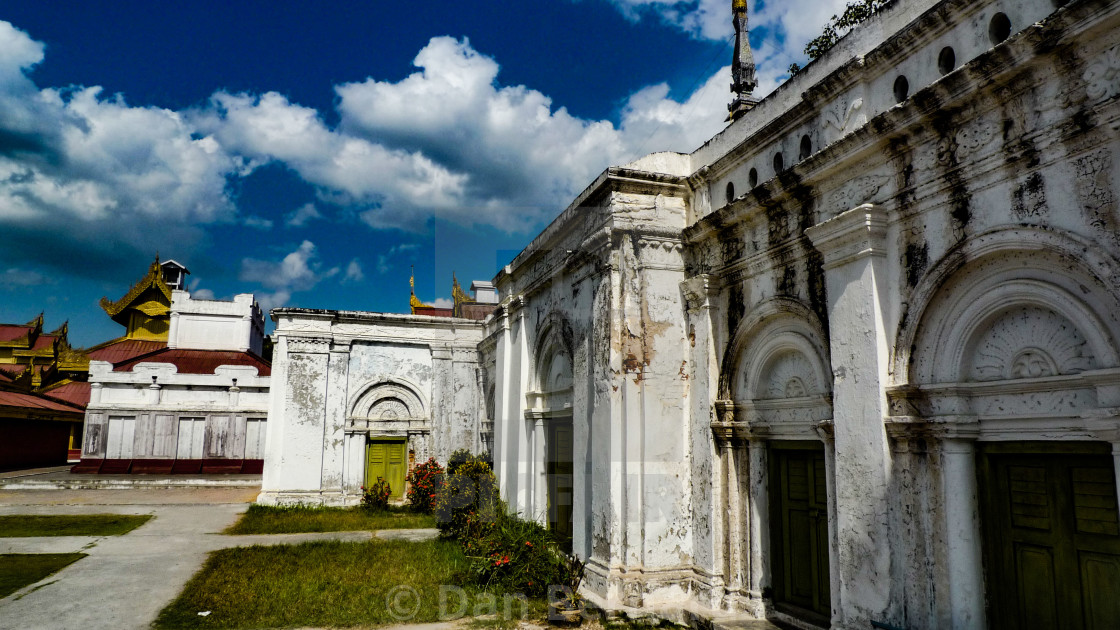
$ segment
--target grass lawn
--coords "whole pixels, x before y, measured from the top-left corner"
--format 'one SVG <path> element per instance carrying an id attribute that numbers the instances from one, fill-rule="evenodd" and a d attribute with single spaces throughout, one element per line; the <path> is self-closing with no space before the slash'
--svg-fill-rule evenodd
<path id="1" fill-rule="evenodd" d="M 18 515 L 0 516 L 0 537 L 91 536 L 106 536 L 121 535 L 133 530 L 151 519 L 151 515 L 98 514 L 94 515 Z"/>
<path id="2" fill-rule="evenodd" d="M 450 617 L 496 613 L 502 616 L 503 599 L 474 589 L 461 590 L 451 585 L 458 583 L 457 576 L 468 564 L 456 542 L 435 540 L 425 542 L 377 541 L 366 543 L 317 542 L 295 545 L 230 548 L 212 553 L 202 569 L 188 582 L 180 596 L 160 613 L 154 628 L 217 628 L 332 627 L 433 622 Z M 544 610 L 543 602 L 535 601 L 529 604 L 529 616 L 536 617 Z M 520 619 L 523 602 L 510 600 L 512 616 Z M 205 618 L 197 613 L 211 611 Z"/>
<path id="3" fill-rule="evenodd" d="M 435 528 L 434 516 L 413 513 L 399 508 L 383 512 L 371 513 L 355 508 L 307 507 L 303 506 L 279 507 L 251 505 L 243 517 L 223 533 L 230 534 L 267 534 L 366 530 Z"/>
<path id="4" fill-rule="evenodd" d="M 81 553 L 70 553 L 66 554 L 0 554 L 0 598 L 5 597 L 28 585 L 35 583 L 86 556 Z"/>

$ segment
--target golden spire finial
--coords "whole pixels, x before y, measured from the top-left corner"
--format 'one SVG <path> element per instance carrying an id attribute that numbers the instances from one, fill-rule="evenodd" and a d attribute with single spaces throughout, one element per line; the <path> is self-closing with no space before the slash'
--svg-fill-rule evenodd
<path id="1" fill-rule="evenodd" d="M 415 314 L 417 308 L 428 307 L 415 296 L 414 287 L 415 287 L 414 278 L 414 265 L 411 267 L 412 271 L 410 277 L 410 306 L 412 314 Z"/>

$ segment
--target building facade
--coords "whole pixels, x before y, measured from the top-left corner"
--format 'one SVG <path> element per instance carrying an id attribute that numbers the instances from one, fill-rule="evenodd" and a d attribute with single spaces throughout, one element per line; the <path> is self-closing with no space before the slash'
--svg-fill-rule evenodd
<path id="1" fill-rule="evenodd" d="M 655 154 L 604 172 L 494 280 L 501 303 L 481 324 L 435 317 L 425 329 L 407 316 L 275 310 L 279 342 L 263 500 L 345 501 L 371 467 L 371 440 L 431 421 L 428 443 L 403 437 L 417 456 L 442 456 L 458 444 L 483 449 L 489 434 L 502 493 L 513 509 L 547 524 L 587 565 L 586 594 L 611 607 L 683 606 L 778 619 L 799 627 L 867 628 L 873 623 L 909 628 L 1120 627 L 1115 585 L 1120 581 L 1120 254 L 1117 152 L 1120 148 L 1120 4 L 1103 0 L 901 0 L 890 4 L 760 102 L 748 97 L 754 82 L 749 53 L 737 49 L 733 123 L 692 154 Z M 745 3 L 734 2 L 736 28 L 746 29 Z M 463 436 L 436 445 L 447 426 Z M 376 405 L 397 400 L 388 419 Z"/>
<path id="2" fill-rule="evenodd" d="M 352 505 L 360 501 L 361 489 L 380 477 L 389 481 L 394 498 L 404 497 L 406 472 L 416 463 L 434 457 L 445 464 L 454 450 L 483 451 L 477 345 L 482 339 L 482 322 L 460 318 L 284 308 L 271 311 L 276 324 L 275 375 L 270 406 L 268 448 L 259 502 Z"/>
<path id="3" fill-rule="evenodd" d="M 263 346 L 263 313 L 251 294 L 236 295 L 231 301 L 198 300 L 166 283 L 162 276 L 153 276 L 150 287 L 131 291 L 132 301 L 120 308 L 120 312 L 135 311 L 126 320 L 144 339 L 127 338 L 102 348 L 102 353 L 139 341 L 154 346 L 143 354 L 121 357 L 114 361 L 92 359 L 89 370 L 90 397 L 87 405 L 81 462 L 72 469 L 76 472 L 189 474 L 228 473 L 260 474 L 263 467 L 271 365 L 260 356 Z M 157 298 L 167 296 L 166 306 Z"/>

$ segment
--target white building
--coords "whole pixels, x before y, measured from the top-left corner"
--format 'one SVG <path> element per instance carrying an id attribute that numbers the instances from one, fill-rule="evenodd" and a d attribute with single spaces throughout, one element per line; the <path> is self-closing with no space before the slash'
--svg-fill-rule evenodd
<path id="1" fill-rule="evenodd" d="M 388 480 L 395 498 L 403 497 L 407 470 L 433 456 L 444 465 L 455 449 L 488 452 L 492 429 L 482 406 L 483 377 L 478 362 L 478 347 L 484 333 L 481 321 L 468 318 L 283 308 L 271 311 L 276 324 L 275 381 L 270 407 L 268 449 L 259 503 L 355 504 L 360 498 L 362 485 L 371 485 L 379 477 Z M 489 283 L 474 283 L 475 299 L 460 298 L 454 311 L 493 310 Z M 418 311 L 431 308 L 414 301 Z"/>
<path id="2" fill-rule="evenodd" d="M 495 279 L 502 303 L 481 328 L 444 321 L 439 343 L 459 349 L 444 361 L 479 366 L 479 404 L 459 389 L 420 389 L 424 409 L 446 404 L 494 426 L 493 456 L 503 495 L 515 509 L 554 528 L 588 564 L 587 595 L 610 607 L 674 606 L 779 619 L 800 627 L 869 628 L 872 622 L 907 628 L 1120 627 L 1120 511 L 1116 493 L 1120 454 L 1120 160 L 1120 3 L 1098 0 L 898 0 L 758 103 L 738 93 L 734 123 L 691 154 L 656 154 L 603 173 Z M 269 458 L 284 444 L 269 497 L 325 492 L 317 470 L 350 471 L 329 486 L 332 497 L 360 478 L 358 457 L 341 455 L 347 423 L 370 417 L 356 402 L 366 386 L 397 372 L 354 374 L 356 338 L 373 348 L 402 334 L 373 315 L 277 311 L 283 346 L 270 423 Z M 300 461 L 308 474 L 286 481 L 284 468 Z M 749 87 L 751 72 L 739 65 L 735 84 Z"/>
<path id="3" fill-rule="evenodd" d="M 90 362 L 90 400 L 86 413 L 82 459 L 75 472 L 126 473 L 260 473 L 263 465 L 271 365 L 262 358 L 263 314 L 251 294 L 236 295 L 232 301 L 196 300 L 185 291 L 173 290 L 170 294 L 169 327 L 165 346 L 116 363 L 94 360 Z"/>

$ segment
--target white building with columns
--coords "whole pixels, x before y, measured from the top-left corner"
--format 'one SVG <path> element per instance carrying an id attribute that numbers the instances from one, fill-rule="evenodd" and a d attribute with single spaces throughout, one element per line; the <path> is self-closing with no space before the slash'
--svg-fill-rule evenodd
<path id="1" fill-rule="evenodd" d="M 454 409 L 463 435 L 446 443 L 479 446 L 493 422 L 493 457 L 503 496 L 515 510 L 549 525 L 588 565 L 587 596 L 609 607 L 673 607 L 777 619 L 799 627 L 868 628 L 873 622 L 901 628 L 1120 628 L 1120 512 L 1116 492 L 1120 455 L 1120 133 L 1120 3 L 1098 0 L 897 0 L 759 102 L 749 99 L 748 56 L 737 50 L 735 121 L 692 154 L 656 154 L 604 172 L 494 280 L 501 306 L 481 324 L 445 319 L 419 331 L 383 315 L 285 310 L 275 312 L 281 337 L 271 412 L 265 498 L 342 496 L 377 463 L 350 445 L 379 435 L 400 437 Z M 415 361 L 379 359 L 378 343 L 417 353 Z M 416 453 L 441 456 L 437 426 Z M 378 400 L 400 400 L 393 417 L 379 419 Z M 367 396 L 380 383 L 398 383 L 398 394 Z M 427 374 L 447 374 L 439 389 Z"/>

